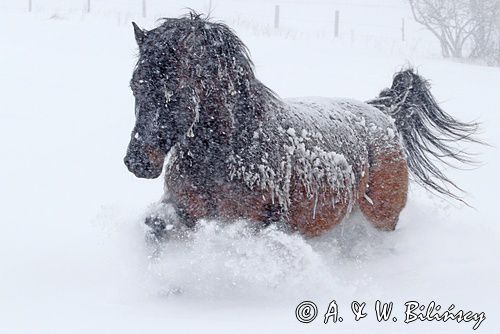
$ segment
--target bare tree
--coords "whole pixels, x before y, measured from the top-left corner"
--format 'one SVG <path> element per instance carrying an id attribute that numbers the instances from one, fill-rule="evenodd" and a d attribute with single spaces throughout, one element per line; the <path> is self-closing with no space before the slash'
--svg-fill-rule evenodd
<path id="1" fill-rule="evenodd" d="M 409 0 L 412 13 L 416 21 L 426 27 L 440 42 L 443 57 L 470 58 L 483 59 L 500 65 L 500 0 Z"/>
<path id="2" fill-rule="evenodd" d="M 409 0 L 410 6 L 414 17 L 417 22 L 425 26 L 440 41 L 443 57 L 453 57 L 462 58 L 464 46 L 476 29 L 476 25 L 470 14 L 469 7 L 469 0 Z"/>
<path id="3" fill-rule="evenodd" d="M 471 16 L 477 23 L 477 28 L 473 35 L 473 47 L 470 54 L 470 57 L 484 60 L 491 65 L 500 65 L 500 0 L 471 0 L 470 9 L 471 7 Z"/>

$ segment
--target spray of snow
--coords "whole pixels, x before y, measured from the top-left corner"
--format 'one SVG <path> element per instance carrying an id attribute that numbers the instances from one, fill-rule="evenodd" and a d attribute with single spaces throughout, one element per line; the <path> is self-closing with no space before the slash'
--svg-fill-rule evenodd
<path id="1" fill-rule="evenodd" d="M 308 240 L 299 235 L 281 231 L 274 226 L 258 231 L 251 222 L 240 221 L 229 224 L 216 221 L 200 221 L 195 230 L 188 230 L 179 225 L 172 228 L 169 240 L 161 245 L 161 251 L 149 257 L 146 281 L 150 293 L 169 298 L 181 295 L 185 298 L 263 300 L 269 301 L 298 298 L 305 295 L 321 298 L 325 294 L 351 293 L 356 289 L 353 284 L 365 286 L 371 283 L 370 275 L 362 274 L 352 283 L 352 277 L 346 280 L 345 271 L 357 270 L 361 262 L 393 247 L 386 234 L 377 231 L 357 213 L 350 220 L 321 238 Z M 157 246 L 151 246 L 147 251 L 153 254 Z M 162 208 L 167 215 L 171 212 L 169 208 Z M 155 206 L 151 209 L 157 211 L 159 207 Z"/>

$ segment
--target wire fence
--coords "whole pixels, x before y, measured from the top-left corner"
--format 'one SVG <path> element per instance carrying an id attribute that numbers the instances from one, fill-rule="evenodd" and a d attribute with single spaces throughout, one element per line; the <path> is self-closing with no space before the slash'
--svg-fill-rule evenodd
<path id="1" fill-rule="evenodd" d="M 149 26 L 154 26 L 154 20 L 165 17 L 174 17 L 184 14 L 190 9 L 203 13 L 208 13 L 215 19 L 223 20 L 232 25 L 249 29 L 258 34 L 284 36 L 288 38 L 315 38 L 347 41 L 353 44 L 371 44 L 383 48 L 405 48 L 410 52 L 439 53 L 439 48 L 428 36 L 427 32 L 413 20 L 409 7 L 404 0 L 314 0 L 308 1 L 298 0 L 136 0 L 20 0 L 14 1 L 0 0 L 0 10 L 5 11 L 23 12 L 44 17 L 78 17 L 83 20 L 98 17 L 108 19 L 119 25 L 129 24 L 133 19 Z"/>

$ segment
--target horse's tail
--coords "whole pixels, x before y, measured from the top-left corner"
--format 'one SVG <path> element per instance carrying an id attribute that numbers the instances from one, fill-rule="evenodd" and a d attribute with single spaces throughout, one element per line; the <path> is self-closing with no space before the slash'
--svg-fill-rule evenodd
<path id="1" fill-rule="evenodd" d="M 378 98 L 368 102 L 368 103 L 390 115 L 394 120 L 403 142 L 406 152 L 409 169 L 418 183 L 429 189 L 463 202 L 462 198 L 449 189 L 462 190 L 444 174 L 436 163 L 439 161 L 451 166 L 453 161 L 466 164 L 473 163 L 471 155 L 455 147 L 451 144 L 463 141 L 480 142 L 472 136 L 478 129 L 478 123 L 466 123 L 458 121 L 442 110 L 430 92 L 430 84 L 412 69 L 407 69 L 395 74 L 392 87 L 381 92 Z"/>

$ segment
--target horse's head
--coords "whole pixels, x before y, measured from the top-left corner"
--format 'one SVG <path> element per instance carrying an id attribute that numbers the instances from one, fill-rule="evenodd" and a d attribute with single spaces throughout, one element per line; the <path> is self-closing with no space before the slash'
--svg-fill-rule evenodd
<path id="1" fill-rule="evenodd" d="M 249 117 L 245 114 L 233 116 L 233 111 L 242 92 L 248 91 L 254 80 L 253 68 L 246 47 L 228 27 L 220 23 L 214 23 L 202 18 L 194 12 L 188 16 L 177 19 L 166 19 L 162 25 L 150 31 L 142 30 L 134 23 L 135 38 L 139 46 L 139 59 L 130 84 L 135 97 L 136 122 L 125 159 L 125 164 L 136 176 L 144 178 L 157 178 L 161 173 L 165 157 L 171 148 L 178 143 L 189 143 L 196 135 L 204 137 L 204 142 L 210 142 L 209 134 L 215 137 L 227 136 L 237 117 Z M 248 94 L 244 99 L 248 104 L 257 98 L 255 94 Z M 253 112 L 250 107 L 245 108 L 247 114 Z"/>
<path id="2" fill-rule="evenodd" d="M 138 177 L 145 178 L 157 178 L 162 172 L 165 157 L 169 151 L 179 139 L 178 133 L 181 129 L 182 124 L 176 124 L 172 111 L 179 107 L 178 96 L 174 96 L 179 90 L 179 61 L 173 34 L 167 35 L 168 31 L 156 29 L 149 31 L 143 30 L 133 23 L 135 35 L 139 48 L 139 58 L 130 85 L 135 98 L 135 111 L 136 121 L 124 161 L 129 170 Z"/>

